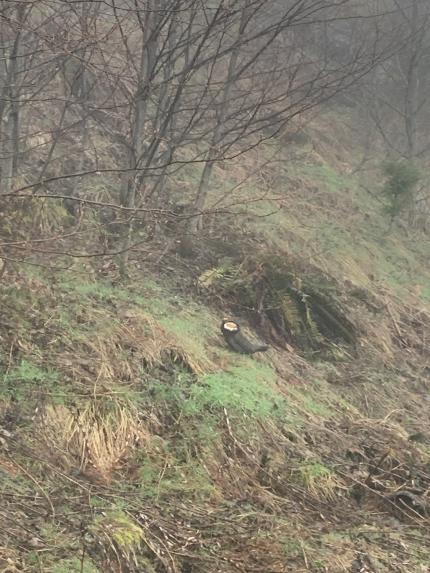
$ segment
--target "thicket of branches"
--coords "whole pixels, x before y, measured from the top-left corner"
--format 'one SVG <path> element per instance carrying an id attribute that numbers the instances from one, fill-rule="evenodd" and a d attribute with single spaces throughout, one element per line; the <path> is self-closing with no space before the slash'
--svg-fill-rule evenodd
<path id="1" fill-rule="evenodd" d="M 430 148 L 430 140 L 427 127 L 430 117 L 430 4 L 422 0 L 384 0 L 384 8 L 388 16 L 382 25 L 388 34 L 392 29 L 397 31 L 397 48 L 367 74 L 355 91 L 354 103 L 361 109 L 363 120 L 368 119 L 367 142 L 363 163 L 372 158 L 374 148 L 369 141 L 382 141 L 389 164 L 399 164 L 393 169 L 399 174 L 405 169 L 419 171 L 425 168 Z M 396 216 L 407 216 L 407 227 L 428 230 L 430 221 L 430 196 L 428 192 L 428 183 L 423 176 L 412 192 L 406 185 L 401 192 L 403 197 L 408 197 L 408 201 L 403 201 L 402 206 L 395 204 Z M 402 184 L 403 176 L 399 176 L 396 185 Z M 390 202 L 389 211 L 394 206 Z"/>
<path id="2" fill-rule="evenodd" d="M 121 253 L 124 270 L 131 246 L 151 239 L 157 229 L 156 220 L 173 212 L 173 203 L 183 203 L 182 215 L 191 234 L 199 233 L 204 223 L 202 215 L 208 208 L 208 192 L 214 164 L 237 156 L 277 135 L 292 119 L 325 102 L 369 76 L 378 83 L 384 65 L 392 67 L 400 36 L 405 45 L 421 47 L 425 36 L 422 18 L 418 40 L 406 24 L 400 0 L 359 2 L 355 0 L 118 0 L 86 2 L 72 1 L 38 0 L 0 3 L 0 156 L 2 257 L 6 260 L 22 259 L 24 252 L 63 252 L 58 246 L 59 237 L 80 240 L 96 229 L 102 229 L 99 253 Z M 198 175 L 193 190 L 184 194 L 174 185 L 180 171 L 194 166 Z M 76 252 L 68 245 L 65 252 Z"/>

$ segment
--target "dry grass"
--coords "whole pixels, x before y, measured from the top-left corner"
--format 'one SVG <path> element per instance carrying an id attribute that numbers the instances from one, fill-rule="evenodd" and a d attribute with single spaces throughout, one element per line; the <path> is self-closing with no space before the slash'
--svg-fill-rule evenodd
<path id="1" fill-rule="evenodd" d="M 0 573 L 17 573 L 22 570 L 19 560 L 16 554 L 12 549 L 5 547 L 0 547 Z"/>
<path id="2" fill-rule="evenodd" d="M 199 375 L 215 370 L 217 366 L 208 355 L 199 348 L 188 338 L 184 337 L 179 339 L 178 335 L 164 327 L 156 320 L 142 311 L 134 310 L 126 314 L 121 324 L 119 334 L 122 339 L 141 351 L 144 362 L 150 367 L 165 364 L 167 359 L 182 363 L 192 372 Z"/>
<path id="3" fill-rule="evenodd" d="M 345 485 L 341 479 L 328 468 L 318 462 L 312 463 L 303 463 L 294 473 L 299 482 L 302 482 L 310 496 L 317 500 L 335 501 L 337 497 L 337 492 L 345 487 Z"/>
<path id="4" fill-rule="evenodd" d="M 149 434 L 139 420 L 136 412 L 131 408 L 112 402 L 108 408 L 92 400 L 82 411 L 74 411 L 64 406 L 47 406 L 39 421 L 38 435 L 50 455 L 69 469 L 76 470 L 100 483 L 109 483 L 112 479 L 115 471 L 120 469 L 130 456 L 138 444 L 147 443 L 149 439 Z"/>
<path id="5" fill-rule="evenodd" d="M 378 558 L 381 570 L 393 567 L 399 571 L 421 570 L 412 558 L 415 549 L 404 544 L 408 531 L 416 536 L 419 527 L 426 533 L 426 524 L 416 521 L 414 529 L 392 528 L 382 512 L 390 513 L 393 505 L 388 496 L 400 487 L 420 486 L 428 497 L 428 447 L 408 441 L 414 423 L 423 434 L 428 433 L 426 365 L 430 316 L 409 298 L 401 300 L 383 282 L 369 278 L 380 259 L 370 253 L 367 259 L 342 248 L 332 254 L 317 242 L 311 226 L 299 225 L 287 237 L 303 238 L 303 260 L 313 260 L 339 287 L 339 292 L 361 289 L 365 302 L 348 298 L 348 316 L 360 327 L 361 338 L 357 356 L 330 364 L 337 374 L 334 381 L 315 383 L 328 372 L 319 361 L 307 361 L 291 348 L 289 353 L 274 350 L 254 360 L 269 364 L 278 376 L 277 381 L 256 380 L 284 397 L 289 410 L 262 422 L 258 432 L 250 418 L 207 408 L 202 412 L 214 417 L 204 434 L 197 434 L 188 417 L 177 418 L 177 428 L 159 426 L 160 452 L 136 410 L 126 402 L 101 400 L 101 394 L 130 391 L 126 384 L 142 386 L 142 368 L 170 367 L 176 361 L 196 375 L 228 368 L 240 359 L 234 354 L 215 356 L 211 340 L 210 311 L 201 306 L 195 313 L 185 300 L 172 305 L 159 294 L 134 303 L 132 298 L 109 296 L 83 300 L 72 292 L 70 318 L 62 323 L 55 313 L 61 303 L 37 277 L 28 281 L 27 289 L 41 299 L 40 308 L 31 301 L 25 314 L 34 322 L 34 329 L 22 328 L 17 356 L 40 357 L 40 364 L 53 364 L 60 374 L 52 393 L 68 396 L 69 388 L 79 390 L 73 401 L 88 400 L 79 411 L 76 406 L 46 406 L 28 437 L 24 426 L 15 429 L 22 442 L 34 446 L 33 435 L 42 447 L 34 448 L 35 465 L 27 464 L 54 502 L 60 526 L 78 541 L 80 533 L 71 520 L 60 523 L 64 500 L 82 517 L 89 508 L 100 561 L 102 548 L 112 559 L 99 570 L 224 571 L 295 573 L 310 571 L 340 572 L 378 568 L 356 560 L 366 552 Z M 153 473 L 142 473 L 141 482 L 147 492 L 153 483 L 176 479 L 171 497 L 132 497 L 115 482 L 110 490 L 115 495 L 103 498 L 108 483 L 124 473 L 139 448 Z M 69 495 L 71 480 L 61 489 L 61 472 L 56 473 L 55 482 L 42 474 L 46 457 L 71 477 L 76 471 L 94 482 L 90 489 L 104 500 L 103 510 L 83 507 L 80 493 Z M 31 493 L 28 499 L 21 492 L 4 498 L 25 526 L 45 522 L 44 497 Z M 0 573 L 26 570 L 19 558 L 26 559 L 24 536 L 16 541 L 6 535 L 0 554 Z M 0 469 L 10 483 L 24 479 L 9 456 L 15 456 L 22 465 L 22 453 L 13 451 L 21 442 L 15 442 L 0 460 Z M 240 183 L 256 166 L 241 161 L 240 169 L 222 183 L 227 188 Z M 319 193 L 312 210 L 331 210 L 338 195 Z M 344 485 L 359 486 L 367 493 L 360 508 L 346 494 Z M 57 560 L 65 549 L 48 536 L 46 554 Z M 207 480 L 189 480 L 187 457 L 193 457 L 189 466 L 207 472 Z M 209 486 L 206 494 L 194 499 L 185 481 Z M 317 151 L 321 157 L 339 148 L 333 135 L 333 141 L 321 142 Z M 344 528 L 348 533 L 354 522 L 362 528 L 363 536 L 335 534 Z M 217 434 L 213 447 L 204 442 L 213 423 Z M 368 482 L 377 486 L 379 505 L 376 511 Z M 290 202 L 308 198 L 299 185 Z M 24 545 L 19 554 L 9 552 L 5 543 Z M 240 192 L 249 198 L 260 192 L 260 186 Z M 0 418 L 10 410 L 8 401 L 0 402 Z M 405 370 L 408 362 L 422 368 L 409 375 Z M 240 378 L 230 380 L 234 390 L 240 386 Z M 354 222 L 354 212 L 346 213 L 344 220 Z M 342 170 L 343 157 L 337 157 L 335 166 Z M 199 428 L 201 409 L 192 421 Z M 147 419 L 151 414 L 143 408 L 139 414 Z M 311 208 L 303 200 L 305 218 Z M 344 207 L 333 207 L 333 213 L 339 215 Z M 283 544 L 294 539 L 288 553 Z M 402 359 L 402 376 L 395 370 Z M 113 498 L 120 503 L 106 510 Z M 176 483 L 185 485 L 177 496 Z M 369 537 L 372 526 L 378 537 Z M 166 401 L 166 420 L 171 412 Z M 388 528 L 385 537 L 380 524 Z M 315 154 L 309 161 L 319 163 Z M 34 342 L 43 339 L 43 348 Z M 49 561 L 43 570 L 52 570 Z M 48 228 L 50 219 L 41 221 Z"/>
<path id="6" fill-rule="evenodd" d="M 106 558 L 105 566 L 111 571 L 124 571 L 124 565 L 126 565 L 126 570 L 134 570 L 134 565 L 137 565 L 137 558 L 136 554 L 139 550 L 140 545 L 145 542 L 144 531 L 134 519 L 125 512 L 116 510 L 97 517 L 91 527 L 91 533 L 104 546 Z"/>
<path id="7" fill-rule="evenodd" d="M 95 333 L 93 337 L 87 336 L 77 344 L 72 339 L 68 353 L 63 350 L 58 358 L 58 363 L 73 366 L 73 379 L 85 379 L 90 383 L 106 383 L 110 385 L 119 381 L 133 381 L 143 367 L 150 369 L 171 362 L 181 364 L 194 374 L 200 375 L 216 370 L 216 365 L 204 343 L 185 335 L 181 337 L 145 312 L 134 307 L 108 323 L 100 323 L 95 315 Z M 93 359 L 88 363 L 89 354 Z"/>

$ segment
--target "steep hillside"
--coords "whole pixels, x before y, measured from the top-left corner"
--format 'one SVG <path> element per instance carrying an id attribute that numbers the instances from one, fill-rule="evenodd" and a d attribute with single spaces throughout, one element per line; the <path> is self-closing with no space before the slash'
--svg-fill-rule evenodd
<path id="1" fill-rule="evenodd" d="M 171 245 L 145 264 L 135 260 L 129 280 L 120 281 L 114 268 L 98 260 L 74 263 L 67 271 L 49 271 L 37 265 L 8 266 L 1 283 L 0 477 L 1 481 L 0 572 L 219 572 L 426 572 L 430 561 L 428 531 L 430 512 L 429 341 L 430 325 L 430 245 L 428 237 L 410 235 L 390 226 L 379 198 L 380 180 L 352 172 L 360 160 L 349 143 L 352 135 L 333 128 L 329 114 L 315 122 L 300 139 L 279 140 L 231 165 L 216 166 L 212 202 L 211 235 L 201 240 L 191 258 L 181 258 Z M 220 319 L 230 313 L 273 347 L 265 355 L 241 356 L 228 350 L 219 332 Z M 176 183 L 181 198 L 193 184 L 195 166 Z M 235 187 L 235 197 L 219 205 L 219 197 Z"/>

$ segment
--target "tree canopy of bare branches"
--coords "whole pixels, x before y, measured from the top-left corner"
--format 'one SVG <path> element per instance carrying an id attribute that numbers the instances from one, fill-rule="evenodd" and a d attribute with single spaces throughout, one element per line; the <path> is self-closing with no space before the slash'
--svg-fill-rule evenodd
<path id="1" fill-rule="evenodd" d="M 392 8 L 348 0 L 114 0 L 90 2 L 41 0 L 33 2 L 0 3 L 1 62 L 0 71 L 0 162 L 1 192 L 14 213 L 31 215 L 20 236 L 30 242 L 62 218 L 58 209 L 66 210 L 82 231 L 94 224 L 94 208 L 98 205 L 106 220 L 114 226 L 118 243 L 114 250 L 127 253 L 134 239 L 137 219 L 144 220 L 147 235 L 151 226 L 147 215 L 170 210 L 171 199 L 188 204 L 189 229 L 196 233 L 202 226 L 214 164 L 240 155 L 282 132 L 288 122 L 331 99 L 376 68 L 393 49 L 393 37 L 382 24 Z M 179 170 L 195 167 L 195 187 L 182 197 L 174 182 Z M 43 207 L 35 207 L 37 199 L 46 203 L 57 198 L 58 208 L 47 222 Z M 411 119 L 408 133 L 414 138 L 416 119 Z M 82 214 L 90 206 L 91 218 Z"/>

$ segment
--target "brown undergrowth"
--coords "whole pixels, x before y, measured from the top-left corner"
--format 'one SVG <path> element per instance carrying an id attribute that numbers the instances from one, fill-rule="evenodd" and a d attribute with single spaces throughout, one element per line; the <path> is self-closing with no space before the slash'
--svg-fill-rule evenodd
<path id="1" fill-rule="evenodd" d="M 428 419 L 430 315 L 415 289 L 399 290 L 393 280 L 372 279 L 366 266 L 343 252 L 333 256 L 336 265 L 323 255 L 316 255 L 307 228 L 294 253 L 258 227 L 230 230 L 211 237 L 211 253 L 191 261 L 179 261 L 176 253 L 167 253 L 163 261 L 170 288 L 160 286 L 159 268 L 150 275 L 138 272 L 128 284 L 111 283 L 77 267 L 61 277 L 9 266 L 2 280 L 0 338 L 2 377 L 0 399 L 0 468 L 2 505 L 0 511 L 0 572 L 77 573 L 230 573 L 238 571 L 245 573 L 426 573 L 430 559 L 428 540 L 430 483 L 430 444 Z M 277 344 L 262 356 L 244 357 L 229 352 L 219 334 L 219 320 L 225 312 L 234 313 L 247 330 Z M 337 200 L 312 184 L 312 158 L 287 180 L 294 201 L 301 199 L 300 174 L 319 208 L 334 209 Z M 318 175 L 334 194 L 339 182 L 319 157 Z M 353 193 L 342 206 L 342 216 L 355 218 Z M 284 174 L 268 170 L 261 177 L 279 184 Z M 185 294 L 183 285 L 199 278 L 194 294 Z M 314 206 L 299 204 L 309 215 Z"/>
<path id="2" fill-rule="evenodd" d="M 418 571 L 429 555 L 423 537 L 429 522 L 430 457 L 425 397 L 428 392 L 426 332 L 428 315 L 384 293 L 372 293 L 371 305 L 378 307 L 376 314 L 361 300 L 348 306 L 360 333 L 355 350 L 331 341 L 330 361 L 317 353 L 310 359 L 291 343 L 288 350 L 271 350 L 264 356 L 245 359 L 227 352 L 214 334 L 216 315 L 200 314 L 192 303 L 149 286 L 140 293 L 94 284 L 52 287 L 43 277 L 30 279 L 14 276 L 16 299 L 11 299 L 4 321 L 13 325 L 18 312 L 31 318 L 32 327 L 16 331 L 3 329 L 3 369 L 0 471 L 4 479 L 2 516 L 12 527 L 0 529 L 0 540 L 6 556 L 5 566 L 21 571 L 183 572 L 256 572 L 354 572 L 365 566 L 374 571 Z M 338 289 L 342 301 L 355 299 Z"/>
<path id="3" fill-rule="evenodd" d="M 144 448 L 149 436 L 148 432 L 140 421 L 138 414 L 133 407 L 129 405 L 123 406 L 117 402 L 110 403 L 109 408 L 96 401 L 89 401 L 82 410 L 73 411 L 63 405 L 47 406 L 44 410 L 35 429 L 42 446 L 41 450 L 47 458 L 51 458 L 67 471 L 79 472 L 102 483 L 111 483 L 114 472 L 119 470 L 136 447 Z"/>

